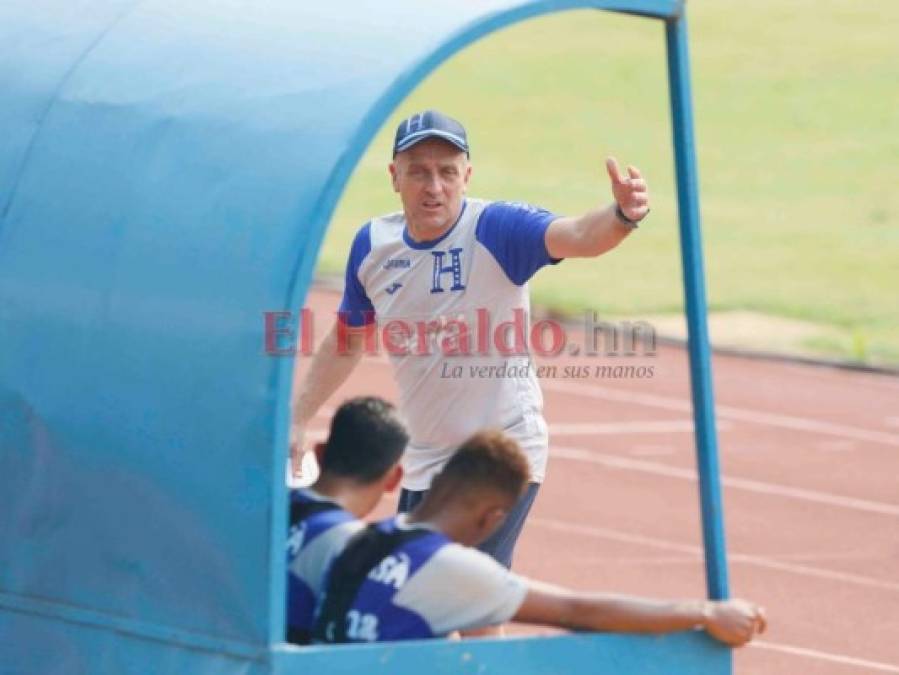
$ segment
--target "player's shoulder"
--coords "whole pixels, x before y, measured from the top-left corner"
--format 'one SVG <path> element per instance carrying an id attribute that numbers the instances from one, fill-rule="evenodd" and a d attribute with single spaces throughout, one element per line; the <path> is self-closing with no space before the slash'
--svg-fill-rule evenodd
<path id="1" fill-rule="evenodd" d="M 544 231 L 550 222 L 556 218 L 555 214 L 542 207 L 527 202 L 517 201 L 491 201 L 485 205 L 477 221 L 477 232 L 478 238 L 482 243 L 493 244 L 504 241 L 511 236 L 516 236 L 524 230 L 542 236 Z"/>
<path id="2" fill-rule="evenodd" d="M 380 215 L 373 218 L 370 222 L 371 225 L 386 226 L 403 226 L 405 223 L 405 219 L 404 212 L 400 210 Z"/>
<path id="3" fill-rule="evenodd" d="M 365 527 L 365 523 L 347 512 L 339 511 L 315 514 L 305 521 L 304 543 L 308 546 L 314 544 L 328 548 L 337 545 L 341 545 L 358 531 Z"/>
<path id="4" fill-rule="evenodd" d="M 345 511 L 347 517 L 342 519 L 331 528 L 330 534 L 332 538 L 342 544 L 355 534 L 366 527 L 366 523 Z"/>
<path id="5" fill-rule="evenodd" d="M 495 203 L 495 200 L 480 198 L 466 198 L 466 210 L 469 210 L 474 213 L 479 213 L 492 204 Z"/>
<path id="6" fill-rule="evenodd" d="M 506 570 L 495 559 L 479 550 L 456 543 L 447 543 L 436 552 L 431 561 L 434 566 L 457 573 L 474 575 L 493 572 L 501 572 Z"/>
<path id="7" fill-rule="evenodd" d="M 533 215 L 537 214 L 548 213 L 546 209 L 540 206 L 525 201 L 505 200 L 491 200 L 486 202 L 483 210 L 488 216 L 510 217 Z"/>
<path id="8" fill-rule="evenodd" d="M 397 241 L 401 240 L 405 222 L 403 212 L 395 212 L 373 218 L 362 225 L 356 232 L 351 246 L 350 257 L 351 266 L 357 270 L 364 261 L 378 255 L 377 250 Z"/>
<path id="9" fill-rule="evenodd" d="M 375 217 L 368 223 L 369 229 L 369 235 L 372 248 L 395 242 L 402 239 L 402 235 L 405 227 L 405 214 L 401 211 L 397 211 Z"/>
<path id="10" fill-rule="evenodd" d="M 511 588 L 520 586 L 523 581 L 491 557 L 481 551 L 455 543 L 447 543 L 434 552 L 403 587 L 396 599 L 396 603 L 435 608 L 448 602 L 453 605 L 476 606 L 480 603 L 489 602 L 499 594 L 504 594 Z M 457 598 L 449 600 L 442 594 L 434 595 L 433 588 L 440 585 L 457 589 Z"/>

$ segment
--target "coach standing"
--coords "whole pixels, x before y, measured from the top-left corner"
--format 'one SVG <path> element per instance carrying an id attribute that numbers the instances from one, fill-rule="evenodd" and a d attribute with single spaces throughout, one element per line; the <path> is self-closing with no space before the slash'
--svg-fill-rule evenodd
<path id="1" fill-rule="evenodd" d="M 434 110 L 411 116 L 398 126 L 389 171 L 394 191 L 400 195 L 403 211 L 374 219 L 359 230 L 350 250 L 339 319 L 314 357 L 304 380 L 295 385 L 290 451 L 298 468 L 304 429 L 320 407 L 348 377 L 362 356 L 366 327 L 373 323 L 397 329 L 384 335 L 400 392 L 400 409 L 412 437 L 403 459 L 404 477 L 399 510 L 410 511 L 422 498 L 432 479 L 457 447 L 474 432 L 486 428 L 503 429 L 517 441 L 528 457 L 532 481 L 526 494 L 507 515 L 503 527 L 480 548 L 510 567 L 514 546 L 545 473 L 548 450 L 547 428 L 542 415 L 542 395 L 526 349 L 505 350 L 506 343 L 490 341 L 490 350 L 475 349 L 466 330 L 487 317 L 493 327 L 506 323 L 514 333 L 516 324 L 529 314 L 528 281 L 538 269 L 568 257 L 596 257 L 618 245 L 649 211 L 647 187 L 638 170 L 630 166 L 624 176 L 613 158 L 606 161 L 615 202 L 577 217 L 561 217 L 527 204 L 474 200 L 465 197 L 472 170 L 466 131 L 460 123 Z M 428 326 L 430 350 L 408 326 Z M 506 366 L 502 376 L 484 376 L 483 365 Z M 447 377 L 447 362 L 464 367 L 451 369 L 457 376 Z"/>

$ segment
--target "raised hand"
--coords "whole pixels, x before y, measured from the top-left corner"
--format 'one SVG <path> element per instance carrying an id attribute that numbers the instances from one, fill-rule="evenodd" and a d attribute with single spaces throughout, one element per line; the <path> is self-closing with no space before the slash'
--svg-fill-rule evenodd
<path id="1" fill-rule="evenodd" d="M 615 158 L 609 157 L 606 161 L 606 166 L 609 176 L 614 197 L 623 214 L 632 221 L 640 221 L 649 211 L 649 198 L 648 187 L 639 170 L 633 166 L 627 166 L 627 177 L 622 173 Z"/>

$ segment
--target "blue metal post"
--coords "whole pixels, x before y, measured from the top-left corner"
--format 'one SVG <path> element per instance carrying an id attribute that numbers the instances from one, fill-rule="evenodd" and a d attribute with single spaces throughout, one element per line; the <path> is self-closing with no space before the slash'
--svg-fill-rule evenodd
<path id="1" fill-rule="evenodd" d="M 695 427 L 708 595 L 714 599 L 727 598 L 729 594 L 720 484 L 708 331 L 706 319 L 707 310 L 701 241 L 697 167 L 695 153 L 686 18 L 682 15 L 667 22 L 666 28 L 669 82 L 677 181 L 682 262 L 687 321 L 693 409 Z"/>

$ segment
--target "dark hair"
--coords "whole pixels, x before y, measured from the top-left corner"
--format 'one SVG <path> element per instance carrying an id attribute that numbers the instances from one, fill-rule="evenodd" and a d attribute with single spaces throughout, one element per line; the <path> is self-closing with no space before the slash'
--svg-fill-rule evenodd
<path id="1" fill-rule="evenodd" d="M 322 460 L 322 471 L 354 479 L 363 484 L 371 483 L 381 478 L 400 458 L 407 444 L 409 437 L 392 404 L 378 397 L 367 396 L 349 399 L 340 406 L 332 419 L 328 438 Z"/>
<path id="2" fill-rule="evenodd" d="M 522 495 L 530 478 L 528 462 L 516 441 L 499 430 L 486 430 L 474 434 L 459 448 L 432 482 L 430 493 L 439 500 L 465 492 L 485 489 L 497 492 L 516 500 Z"/>

